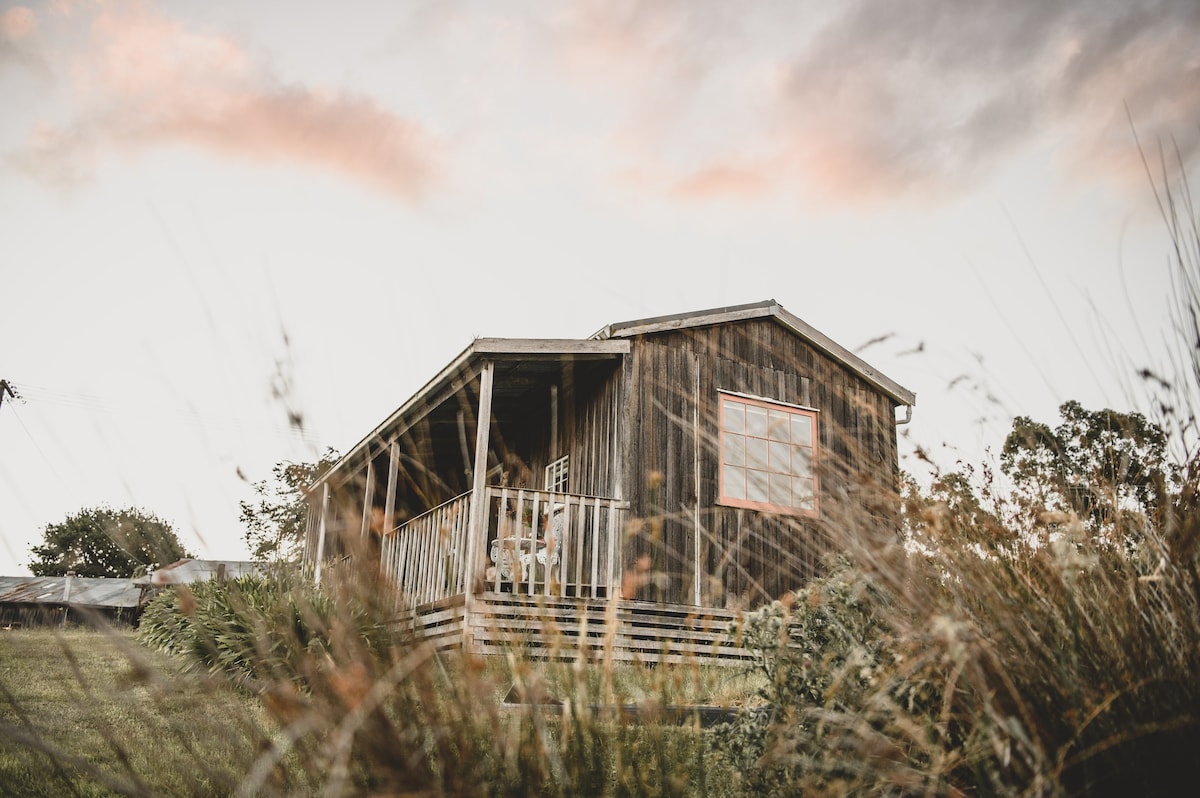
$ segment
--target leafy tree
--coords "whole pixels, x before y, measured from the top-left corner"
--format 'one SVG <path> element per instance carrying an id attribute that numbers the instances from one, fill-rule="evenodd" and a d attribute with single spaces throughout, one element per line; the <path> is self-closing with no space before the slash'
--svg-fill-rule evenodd
<path id="1" fill-rule="evenodd" d="M 128 578 L 190 556 L 184 549 L 171 525 L 153 514 L 134 508 L 117 510 L 107 507 L 86 508 L 57 523 L 47 525 L 44 531 L 44 542 L 31 548 L 34 558 L 28 565 L 36 576 L 62 576 L 71 571 L 82 577 Z"/>
<path id="2" fill-rule="evenodd" d="M 298 559 L 304 539 L 307 511 L 304 490 L 336 463 L 339 454 L 328 448 L 317 462 L 305 463 L 279 462 L 272 470 L 273 479 L 252 483 L 255 500 L 240 502 L 240 519 L 246 529 L 244 536 L 254 558 L 287 561 Z"/>
<path id="3" fill-rule="evenodd" d="M 1152 523 L 1159 523 L 1168 503 L 1177 470 L 1168 460 L 1166 435 L 1162 429 L 1139 413 L 1122 413 L 1108 409 L 1090 412 L 1075 401 L 1067 401 L 1059 409 L 1062 422 L 1055 428 L 1023 416 L 1015 419 L 1001 454 L 1001 466 L 1027 503 L 1047 509 L 1072 512 L 1096 531 L 1112 530 L 1124 511 L 1139 511 Z"/>
<path id="4" fill-rule="evenodd" d="M 1014 536 L 1002 518 L 1002 508 L 995 499 L 993 491 L 993 474 L 990 467 L 983 467 L 981 477 L 977 479 L 975 467 L 961 462 L 955 470 L 938 474 L 932 481 L 928 489 L 924 491 L 911 476 L 903 475 L 902 492 L 906 530 L 911 538 L 926 537 L 921 531 L 933 525 L 938 532 L 951 531 L 957 538 L 971 541 L 989 550 L 1014 543 Z"/>

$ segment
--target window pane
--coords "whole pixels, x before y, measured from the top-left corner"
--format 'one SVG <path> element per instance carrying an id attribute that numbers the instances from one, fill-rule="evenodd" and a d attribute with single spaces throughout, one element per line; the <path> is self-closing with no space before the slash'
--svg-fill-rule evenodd
<path id="1" fill-rule="evenodd" d="M 729 498 L 736 499 L 746 499 L 745 476 L 745 471 L 744 469 L 726 465 L 723 469 L 723 495 Z"/>
<path id="2" fill-rule="evenodd" d="M 803 509 L 811 510 L 815 509 L 814 481 L 810 478 L 792 478 L 793 506 Z"/>
<path id="3" fill-rule="evenodd" d="M 764 471 L 758 471 L 750 470 L 748 474 L 747 499 L 751 501 L 765 503 L 769 502 L 768 479 L 768 474 Z"/>
<path id="4" fill-rule="evenodd" d="M 740 435 L 725 432 L 722 437 L 722 444 L 723 462 L 727 464 L 742 466 L 746 465 L 745 438 Z"/>
<path id="5" fill-rule="evenodd" d="M 787 474 L 791 473 L 790 458 L 790 453 L 791 447 L 786 443 L 774 441 L 770 441 L 769 444 L 769 470 L 774 473 L 778 473 Z"/>
<path id="6" fill-rule="evenodd" d="M 790 436 L 789 427 L 789 421 L 791 414 L 782 410 L 773 409 L 769 411 L 769 432 L 768 436 L 771 440 L 780 441 L 788 441 Z"/>
<path id="7" fill-rule="evenodd" d="M 754 469 L 766 470 L 768 466 L 768 441 L 758 438 L 746 438 L 746 465 Z"/>
<path id="8" fill-rule="evenodd" d="M 788 475 L 771 473 L 770 477 L 769 491 L 771 504 L 787 507 L 792 507 L 791 479 Z"/>
<path id="9" fill-rule="evenodd" d="M 721 496 L 726 499 L 810 511 L 816 511 L 818 500 L 815 494 L 815 462 L 818 443 L 816 414 L 766 400 L 744 400 L 724 394 L 720 398 L 721 416 L 720 451 L 721 469 Z"/>
<path id="10" fill-rule="evenodd" d="M 813 441 L 812 430 L 812 417 L 804 414 L 793 414 L 791 417 L 791 435 L 792 443 L 807 446 L 811 446 Z"/>
<path id="11" fill-rule="evenodd" d="M 812 448 L 805 446 L 792 446 L 791 471 L 792 474 L 798 476 L 812 476 Z"/>
<path id="12" fill-rule="evenodd" d="M 722 417 L 723 429 L 736 433 L 742 433 L 745 429 L 745 407 L 743 404 L 730 399 L 724 399 L 722 405 Z"/>
<path id="13" fill-rule="evenodd" d="M 760 407 L 746 405 L 746 433 L 749 435 L 765 438 L 767 437 L 767 409 Z"/>
<path id="14" fill-rule="evenodd" d="M 563 456 L 548 465 L 545 470 L 545 476 L 544 485 L 546 490 L 554 492 L 566 492 L 568 485 L 569 456 Z"/>

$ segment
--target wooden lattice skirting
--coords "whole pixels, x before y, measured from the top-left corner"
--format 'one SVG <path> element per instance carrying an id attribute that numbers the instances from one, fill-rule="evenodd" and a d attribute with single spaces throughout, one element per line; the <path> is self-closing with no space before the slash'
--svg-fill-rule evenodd
<path id="1" fill-rule="evenodd" d="M 474 597 L 469 618 L 465 597 L 460 595 L 402 612 L 399 623 L 440 648 L 461 647 L 468 638 L 474 652 L 484 654 L 502 654 L 514 648 L 530 657 L 548 659 L 573 659 L 582 654 L 594 661 L 677 663 L 692 662 L 719 665 L 746 664 L 753 655 L 735 643 L 729 629 L 742 613 L 733 610 L 615 599 L 612 607 L 608 600 L 516 595 L 509 593 L 484 592 Z"/>

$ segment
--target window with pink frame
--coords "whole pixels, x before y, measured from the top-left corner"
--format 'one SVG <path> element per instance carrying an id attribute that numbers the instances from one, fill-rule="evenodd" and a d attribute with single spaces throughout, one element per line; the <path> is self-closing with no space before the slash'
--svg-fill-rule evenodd
<path id="1" fill-rule="evenodd" d="M 818 512 L 817 475 L 817 410 L 736 394 L 720 393 L 720 447 L 721 461 L 719 479 L 720 504 L 774 512 L 816 516 Z"/>

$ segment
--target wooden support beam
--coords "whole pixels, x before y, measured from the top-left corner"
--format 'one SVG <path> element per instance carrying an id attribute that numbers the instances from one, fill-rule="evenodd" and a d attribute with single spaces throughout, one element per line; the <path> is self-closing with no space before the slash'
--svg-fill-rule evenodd
<path id="1" fill-rule="evenodd" d="M 702 473 L 701 464 L 703 453 L 700 417 L 701 395 L 701 358 L 697 353 L 694 357 L 693 416 L 693 481 L 694 486 L 692 532 L 694 545 L 693 550 L 694 563 L 693 576 L 693 605 L 700 606 L 702 602 L 702 556 L 701 514 L 700 505 L 702 493 L 701 485 Z"/>
<path id="2" fill-rule="evenodd" d="M 392 440 L 389 444 L 389 457 L 388 478 L 385 501 L 383 534 L 388 535 L 394 530 L 395 506 L 398 478 L 398 472 L 400 457 L 400 446 L 398 440 Z"/>
<path id="3" fill-rule="evenodd" d="M 549 459 L 552 461 L 559 457 L 558 442 L 558 384 L 550 384 L 550 452 Z M 549 488 L 549 485 L 544 485 L 545 488 Z"/>
<path id="4" fill-rule="evenodd" d="M 488 503 L 486 493 L 486 478 L 491 418 L 494 366 L 493 360 L 484 361 L 480 374 L 479 410 L 477 416 L 476 442 L 470 508 L 470 524 L 468 530 L 465 589 L 464 647 L 469 652 L 474 649 L 471 631 L 474 620 L 474 606 L 476 586 L 483 577 L 480 567 L 488 529 Z"/>
<path id="5" fill-rule="evenodd" d="M 465 413 L 460 409 L 457 414 L 457 422 L 460 446 L 463 463 L 464 474 L 468 480 L 473 480 L 472 466 L 467 439 Z"/>
<path id="6" fill-rule="evenodd" d="M 315 557 L 314 584 L 319 587 L 321 582 L 324 553 L 327 531 L 327 521 L 330 509 L 331 495 L 331 485 L 327 482 L 322 485 L 323 492 L 320 515 L 317 548 Z"/>
<path id="7" fill-rule="evenodd" d="M 370 530 L 370 526 L 374 496 L 375 480 L 375 476 L 373 460 L 368 460 L 365 479 L 366 483 L 364 491 L 364 502 L 363 504 L 360 537 L 365 540 Z"/>

